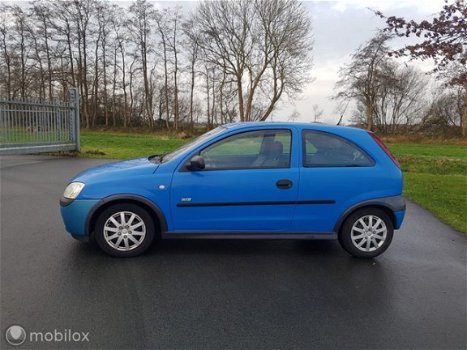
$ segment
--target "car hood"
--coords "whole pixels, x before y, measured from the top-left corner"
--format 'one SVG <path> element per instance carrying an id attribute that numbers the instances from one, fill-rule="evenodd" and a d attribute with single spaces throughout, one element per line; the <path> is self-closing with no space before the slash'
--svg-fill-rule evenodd
<path id="1" fill-rule="evenodd" d="M 88 169 L 80 173 L 73 178 L 72 181 L 77 181 L 85 183 L 104 180 L 107 178 L 110 180 L 114 180 L 131 175 L 137 176 L 144 175 L 148 175 L 155 172 L 159 166 L 159 164 L 152 161 L 147 157 L 129 160 L 114 162 L 101 165 Z"/>

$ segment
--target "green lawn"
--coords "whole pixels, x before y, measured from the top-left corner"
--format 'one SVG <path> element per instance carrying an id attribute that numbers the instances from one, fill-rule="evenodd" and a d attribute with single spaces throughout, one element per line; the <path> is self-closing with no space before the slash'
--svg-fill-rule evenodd
<path id="1" fill-rule="evenodd" d="M 411 199 L 432 212 L 441 219 L 461 232 L 467 233 L 467 146 L 459 145 L 431 144 L 423 144 L 387 143 L 388 147 L 392 150 L 402 165 L 405 181 L 405 194 Z"/>
<path id="2" fill-rule="evenodd" d="M 438 144 L 408 143 L 388 143 L 392 152 L 397 155 L 404 156 L 410 156 L 433 157 L 440 158 L 438 157 L 454 158 L 467 159 L 467 146 L 463 145 Z"/>
<path id="3" fill-rule="evenodd" d="M 69 141 L 70 135 L 64 129 L 60 129 L 47 131 L 29 130 L 29 131 L 25 128 L 9 128 L 11 129 L 0 128 L 0 143 L 17 144 L 21 144 L 46 142 L 52 140 L 65 141 Z"/>
<path id="4" fill-rule="evenodd" d="M 179 139 L 173 136 L 144 134 L 133 134 L 106 132 L 84 131 L 81 134 L 81 156 L 96 158 L 121 159 L 129 159 L 144 156 L 169 152 L 185 144 L 188 140 Z"/>
<path id="5" fill-rule="evenodd" d="M 441 219 L 461 232 L 467 233 L 467 146 L 459 145 L 402 143 L 388 143 L 389 147 L 399 160 L 404 171 L 405 181 L 405 194 L 412 200 L 431 211 Z M 108 132 L 82 131 L 81 136 L 81 156 L 87 157 L 117 159 L 128 159 L 148 155 L 168 152 L 189 141 L 179 139 L 173 136 L 145 134 L 131 134 Z"/>

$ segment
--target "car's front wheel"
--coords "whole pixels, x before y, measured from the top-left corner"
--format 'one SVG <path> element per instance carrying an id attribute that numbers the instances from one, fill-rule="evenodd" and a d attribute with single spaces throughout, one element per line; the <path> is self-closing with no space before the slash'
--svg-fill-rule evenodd
<path id="1" fill-rule="evenodd" d="M 372 258 L 377 256 L 384 252 L 389 246 L 392 240 L 394 231 L 393 224 L 389 216 L 383 210 L 376 208 L 363 208 L 351 214 L 345 221 L 339 234 L 339 241 L 344 249 L 354 257 L 363 258 Z"/>
<path id="2" fill-rule="evenodd" d="M 97 243 L 101 249 L 112 256 L 121 257 L 131 257 L 139 255 L 148 249 L 154 239 L 155 233 L 155 225 L 149 213 L 139 205 L 122 203 L 113 205 L 105 209 L 99 216 L 96 222 L 94 235 Z"/>

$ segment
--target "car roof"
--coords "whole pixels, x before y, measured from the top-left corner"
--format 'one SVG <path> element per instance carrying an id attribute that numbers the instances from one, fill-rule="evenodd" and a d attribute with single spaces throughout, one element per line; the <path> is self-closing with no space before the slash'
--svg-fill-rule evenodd
<path id="1" fill-rule="evenodd" d="M 353 132 L 365 132 L 367 131 L 359 128 L 337 125 L 333 125 L 318 123 L 306 123 L 284 122 L 238 122 L 222 125 L 226 128 L 231 130 L 247 128 L 266 127 L 268 128 L 273 127 L 281 128 L 288 127 L 294 127 L 300 129 L 309 129 L 328 132 L 332 132 L 339 133 L 345 130 L 346 133 Z"/>

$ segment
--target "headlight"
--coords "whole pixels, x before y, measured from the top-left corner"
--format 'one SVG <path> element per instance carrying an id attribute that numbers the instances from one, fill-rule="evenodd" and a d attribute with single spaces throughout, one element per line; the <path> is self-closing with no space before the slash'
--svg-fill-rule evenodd
<path id="1" fill-rule="evenodd" d="M 85 184 L 80 182 L 71 182 L 66 188 L 64 192 L 63 196 L 68 199 L 74 199 L 79 195 L 83 188 L 84 188 Z"/>

